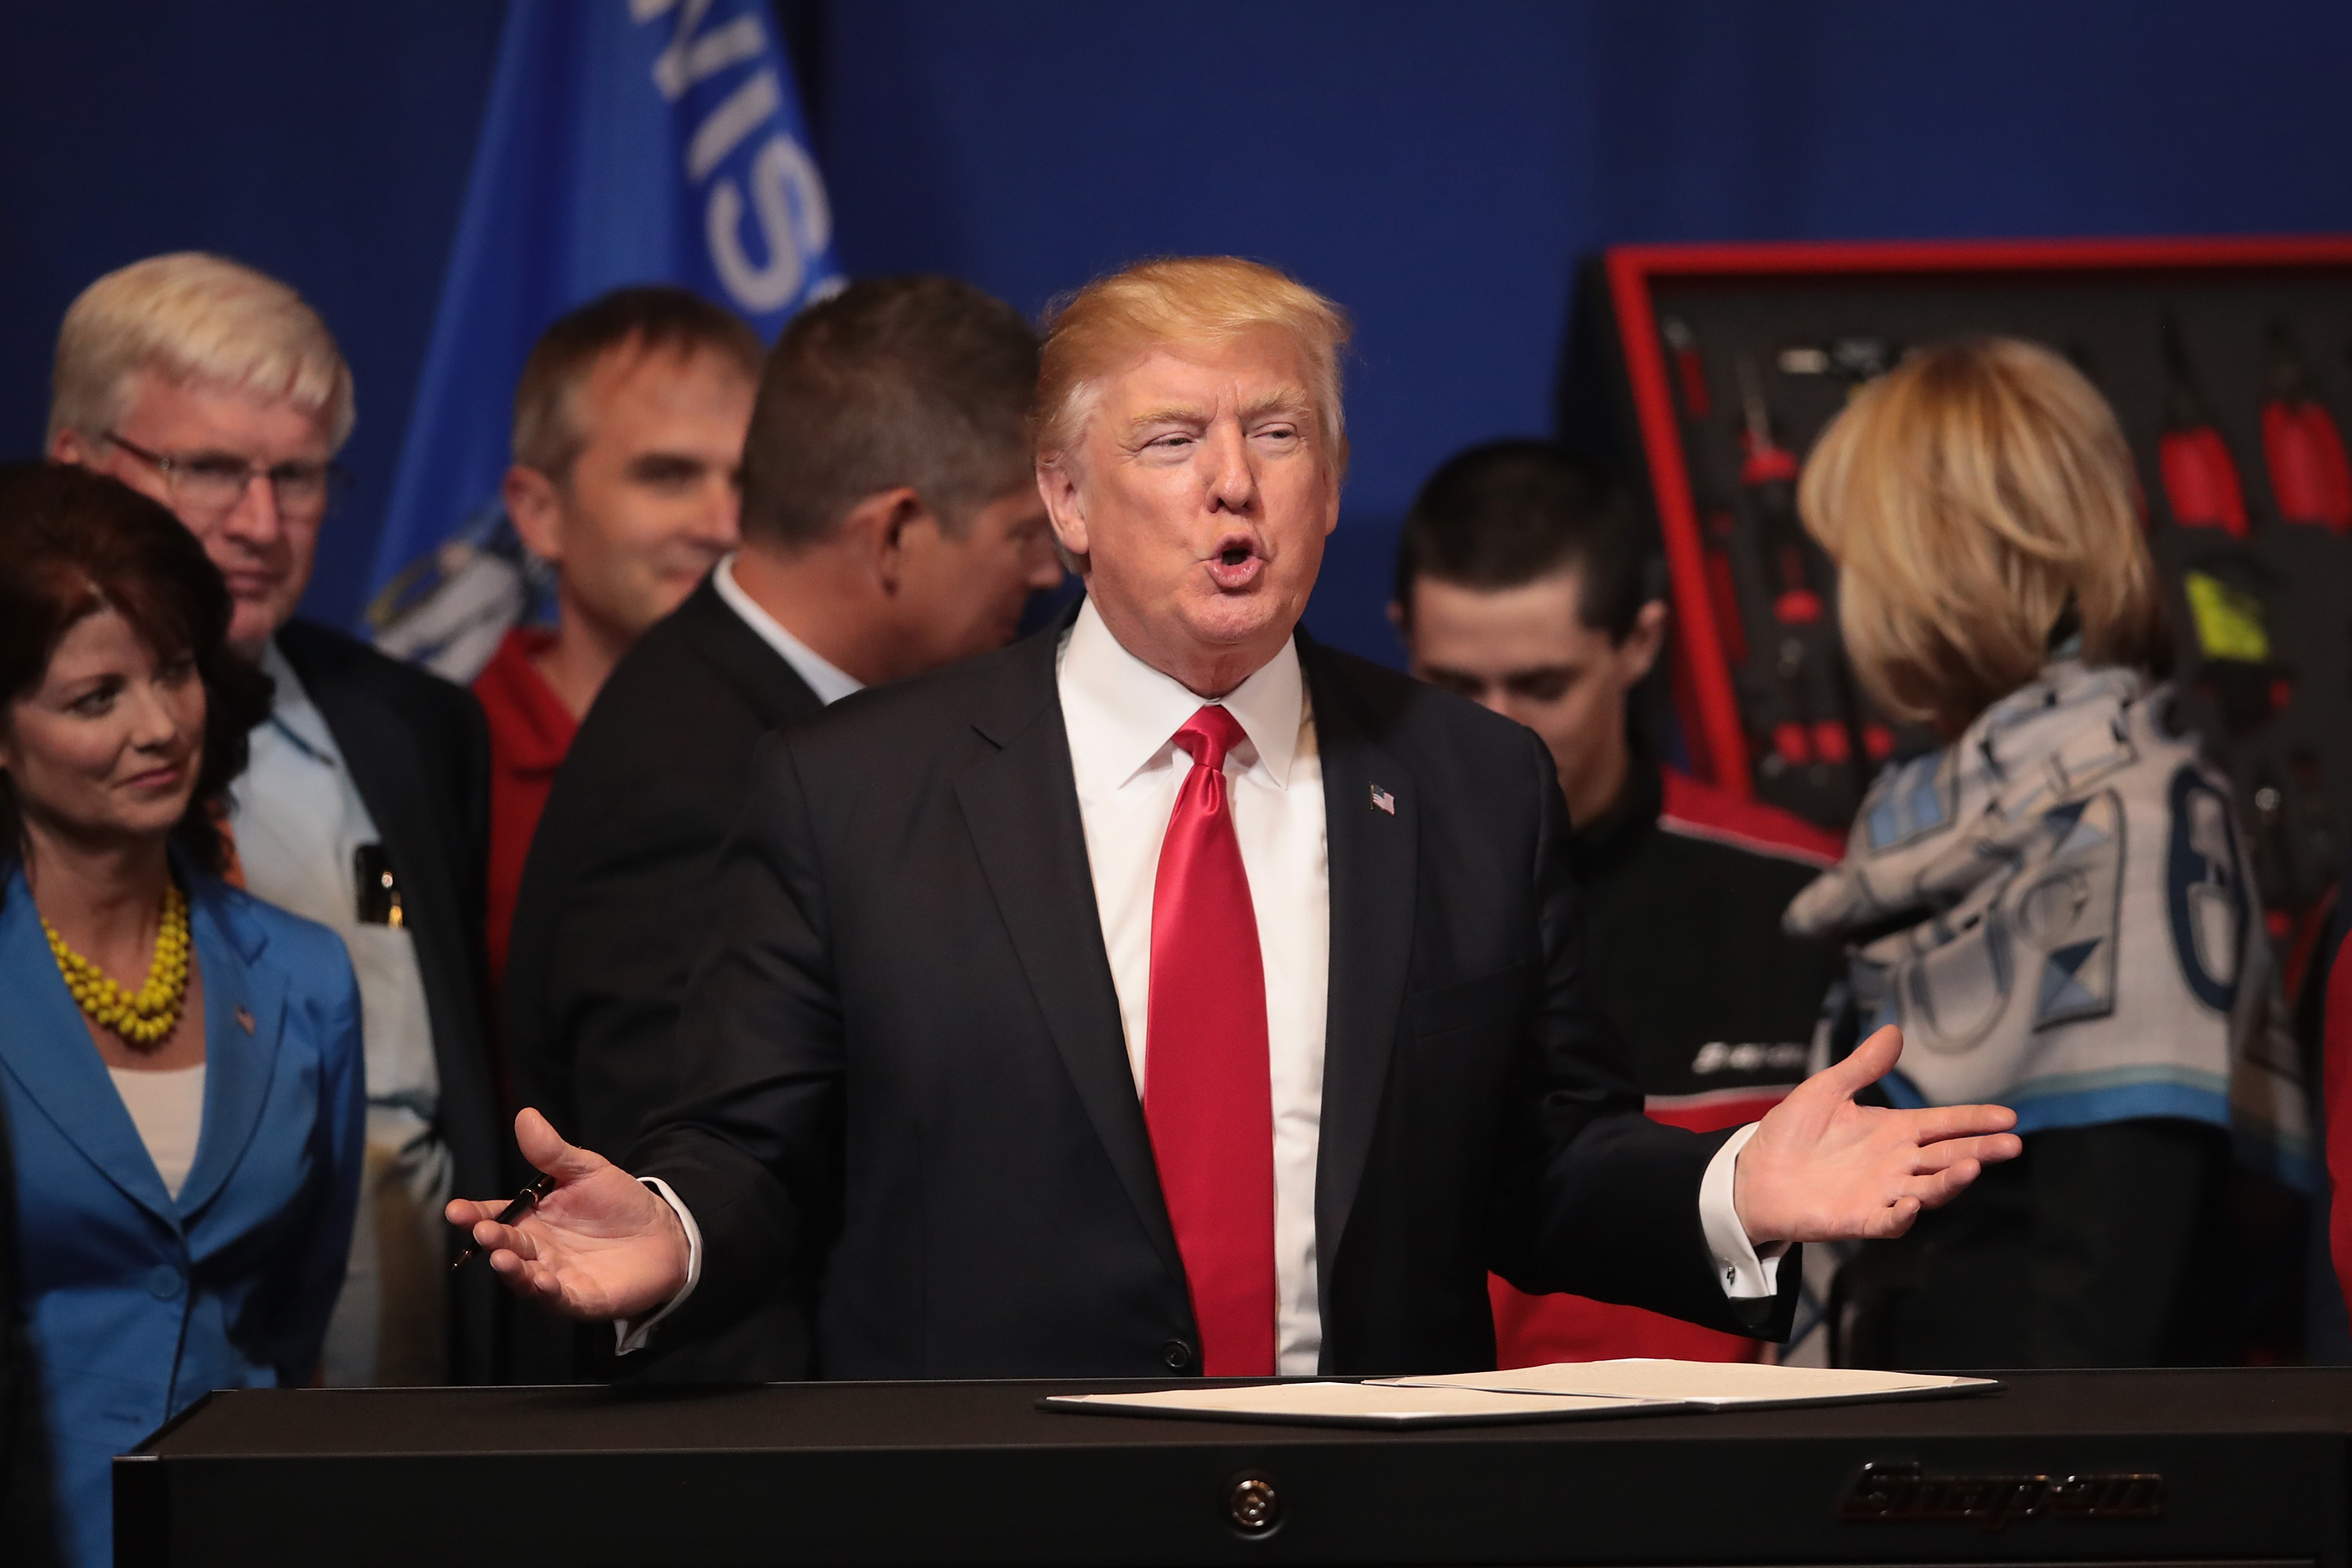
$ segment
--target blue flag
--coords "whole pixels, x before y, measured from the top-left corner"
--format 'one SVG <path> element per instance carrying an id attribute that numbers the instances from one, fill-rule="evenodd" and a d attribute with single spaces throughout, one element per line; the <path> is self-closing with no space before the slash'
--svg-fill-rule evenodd
<path id="1" fill-rule="evenodd" d="M 509 466 L 513 388 L 537 335 L 562 312 L 625 283 L 673 282 L 737 310 L 771 342 L 795 309 L 838 288 L 827 201 L 807 142 L 788 67 L 764 0 L 513 0 L 447 276 L 377 550 L 368 617 L 381 644 L 467 679 L 528 598 L 518 569 L 468 575 L 466 566 L 519 555 L 503 533 L 498 490 Z"/>

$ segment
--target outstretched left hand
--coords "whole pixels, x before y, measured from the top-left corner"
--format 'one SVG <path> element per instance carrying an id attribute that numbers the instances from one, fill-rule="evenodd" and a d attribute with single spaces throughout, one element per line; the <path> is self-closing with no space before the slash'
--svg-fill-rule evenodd
<path id="1" fill-rule="evenodd" d="M 1901 1032 L 1891 1025 L 1877 1031 L 1847 1058 L 1807 1079 L 1769 1112 L 1736 1160 L 1733 1205 L 1752 1244 L 1889 1238 L 1905 1234 L 1921 1210 L 1946 1204 L 1975 1180 L 1984 1165 L 2013 1158 L 2021 1152 L 2013 1110 L 1996 1105 L 1963 1105 L 1902 1110 L 1856 1105 L 1853 1097 L 1895 1067 L 1902 1052 Z"/>

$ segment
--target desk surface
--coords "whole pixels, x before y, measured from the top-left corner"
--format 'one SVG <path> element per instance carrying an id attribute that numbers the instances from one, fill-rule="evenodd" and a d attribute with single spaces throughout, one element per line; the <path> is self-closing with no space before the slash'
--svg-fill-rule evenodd
<path id="1" fill-rule="evenodd" d="M 1098 1446 L 1193 1447 L 1379 1444 L 1547 1446 L 1781 1438 L 1982 1437 L 2169 1432 L 2174 1434 L 2352 1433 L 2352 1368 L 1999 1373 L 2005 1389 L 1954 1398 L 1400 1432 L 1066 1414 L 1037 1409 L 1042 1395 L 1190 1384 L 1070 1382 L 804 1384 L 725 1389 L 627 1390 L 594 1387 L 317 1390 L 216 1395 L 140 1450 L 168 1458 L 758 1451 Z"/>
<path id="2" fill-rule="evenodd" d="M 2009 1373 L 2000 1393 L 1940 1400 L 1405 1431 L 1078 1415 L 1038 1410 L 1042 1394 L 1139 1385 L 1085 1383 L 809 1384 L 690 1392 L 564 1388 L 251 1392 L 215 1394 L 116 1466 L 119 1563 L 130 1567 L 334 1562 L 340 1568 L 546 1562 L 574 1568 L 664 1563 L 1542 1563 L 1586 1565 L 2189 1563 L 2352 1568 L 2352 1369 Z M 1937 1500 L 1900 1520 L 1855 1518 L 1855 1496 L 1890 1467 L 1906 1467 Z M 1238 1528 L 1235 1489 L 1255 1478 L 1281 1500 L 1274 1529 Z M 2090 1512 L 2059 1504 L 2085 1489 L 2160 1505 Z"/>

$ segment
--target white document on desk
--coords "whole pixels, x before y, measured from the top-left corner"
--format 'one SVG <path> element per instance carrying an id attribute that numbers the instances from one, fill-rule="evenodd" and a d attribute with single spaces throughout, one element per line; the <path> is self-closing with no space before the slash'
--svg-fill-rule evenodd
<path id="1" fill-rule="evenodd" d="M 1377 1380 L 1380 1385 L 1426 1392 L 1444 1389 L 1522 1394 L 1598 1396 L 1718 1408 L 1938 1397 L 1998 1389 L 1997 1380 L 1836 1368 L 1788 1367 L 1752 1363 L 1710 1363 L 1647 1358 L 1632 1358 L 1585 1363 L 1563 1363 L 1503 1371 Z"/>
<path id="2" fill-rule="evenodd" d="M 1682 1403 L 1633 1396 L 1513 1392 L 1439 1385 L 1362 1383 L 1302 1382 L 1244 1385 L 1216 1384 L 1155 1392 L 1054 1395 L 1039 1402 L 1044 1407 L 1068 1413 L 1302 1424 L 1403 1427 L 1559 1420 L 1692 1411 Z"/>

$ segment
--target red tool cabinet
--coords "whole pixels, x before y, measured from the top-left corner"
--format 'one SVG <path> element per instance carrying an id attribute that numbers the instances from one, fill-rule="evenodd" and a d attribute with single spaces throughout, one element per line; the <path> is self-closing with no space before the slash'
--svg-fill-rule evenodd
<path id="1" fill-rule="evenodd" d="M 2284 936 L 2331 884 L 2352 796 L 2352 489 L 2340 433 L 2352 411 L 2352 237 L 1622 247 L 1602 258 L 1600 302 L 1615 329 L 1617 390 L 1656 512 L 1675 613 L 1675 704 L 1693 768 L 1718 784 L 1842 828 L 1884 757 L 1934 742 L 1872 714 L 1853 682 L 1837 639 L 1833 572 L 1796 526 L 1790 488 L 1798 462 L 1853 387 L 1898 362 L 1905 349 L 1964 334 L 2001 333 L 2033 339 L 2072 357 L 2114 405 L 2137 460 L 2151 546 L 2168 597 L 2182 722 L 2198 729 L 2231 774 L 2276 935 Z"/>

